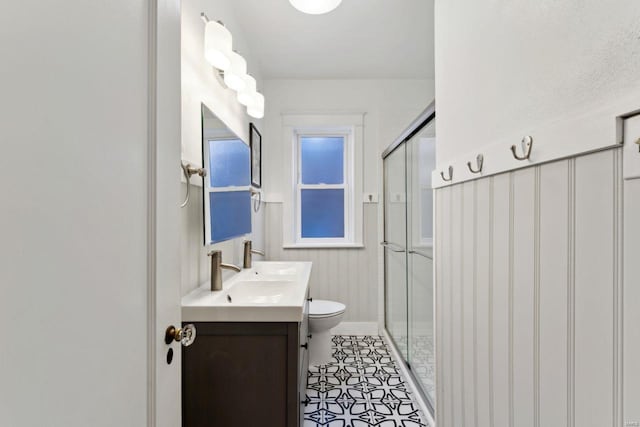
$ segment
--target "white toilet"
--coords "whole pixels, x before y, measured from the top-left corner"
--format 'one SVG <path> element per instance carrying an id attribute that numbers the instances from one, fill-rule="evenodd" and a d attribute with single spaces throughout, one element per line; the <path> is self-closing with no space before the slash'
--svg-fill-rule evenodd
<path id="1" fill-rule="evenodd" d="M 309 363 L 312 365 L 320 365 L 330 363 L 332 354 L 332 346 L 330 330 L 339 324 L 343 317 L 346 307 L 344 304 L 338 302 L 315 299 L 309 302 L 309 329 L 312 336 L 309 345 Z"/>

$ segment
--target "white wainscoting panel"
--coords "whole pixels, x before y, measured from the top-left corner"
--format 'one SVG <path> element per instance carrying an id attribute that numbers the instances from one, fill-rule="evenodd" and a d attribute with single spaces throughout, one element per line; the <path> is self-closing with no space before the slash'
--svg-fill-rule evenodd
<path id="1" fill-rule="evenodd" d="M 622 424 L 626 426 L 640 426 L 640 278 L 640 263 L 638 259 L 640 251 L 640 174 L 630 172 L 640 171 L 640 155 L 636 141 L 640 141 L 640 114 L 626 120 L 624 129 L 625 135 L 624 173 L 625 177 L 624 190 L 624 279 L 623 299 L 624 303 L 623 340 L 624 358 L 623 403 L 624 415 Z M 631 149 L 627 149 L 627 145 L 631 145 Z M 639 178 L 632 179 L 632 175 Z"/>
<path id="2" fill-rule="evenodd" d="M 364 248 L 311 248 L 283 249 L 282 239 L 283 203 L 265 203 L 265 224 L 266 260 L 313 261 L 313 266 L 310 281 L 310 294 L 313 298 L 337 301 L 345 304 L 347 308 L 343 320 L 347 322 L 378 322 L 378 252 L 379 248 L 377 208 L 379 204 L 371 203 L 363 204 L 364 231 Z"/>
<path id="3" fill-rule="evenodd" d="M 573 291 L 575 283 L 573 267 L 574 249 L 575 175 L 575 159 L 548 164 L 539 171 L 539 185 L 540 191 L 538 213 L 540 228 L 546 231 L 538 239 L 539 255 L 537 268 L 539 281 L 539 305 L 545 312 L 538 312 L 538 379 L 539 426 L 571 426 L 569 401 L 573 395 L 573 371 L 569 371 L 569 361 L 573 361 L 573 341 L 567 338 L 573 335 Z"/>
<path id="4" fill-rule="evenodd" d="M 622 278 L 622 167 L 622 149 L 613 149 L 531 167 L 436 190 L 436 262 L 437 326 L 436 359 L 438 363 L 437 427 L 581 427 L 622 426 L 622 338 Z"/>
<path id="5" fill-rule="evenodd" d="M 473 425 L 476 416 L 475 401 L 475 371 L 476 361 L 474 348 L 475 318 L 474 303 L 476 299 L 474 250 L 475 250 L 475 182 L 468 182 L 463 185 L 462 203 L 462 219 L 461 238 L 466 239 L 468 244 L 463 246 L 463 254 L 458 260 L 462 274 L 461 289 L 461 315 L 462 319 L 461 346 L 463 361 L 461 369 L 463 400 L 464 404 L 463 415 L 466 425 Z"/>

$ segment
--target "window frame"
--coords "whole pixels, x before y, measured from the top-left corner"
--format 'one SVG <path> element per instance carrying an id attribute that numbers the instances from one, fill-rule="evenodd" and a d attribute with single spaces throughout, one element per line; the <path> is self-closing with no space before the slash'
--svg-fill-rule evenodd
<path id="1" fill-rule="evenodd" d="M 355 202 L 353 185 L 354 157 L 353 129 L 343 128 L 325 128 L 323 129 L 294 129 L 294 162 L 293 169 L 295 174 L 294 185 L 294 193 L 295 243 L 300 245 L 327 244 L 354 244 L 354 220 Z M 302 237 L 302 191 L 305 189 L 327 190 L 332 189 L 342 189 L 344 193 L 344 237 Z M 343 138 L 343 184 L 302 184 L 302 151 L 301 147 L 303 138 L 312 138 L 315 137 L 338 137 Z"/>
<path id="2" fill-rule="evenodd" d="M 306 248 L 321 249 L 344 248 L 364 248 L 364 199 L 363 195 L 365 154 L 364 147 L 364 125 L 366 113 L 362 112 L 341 112 L 291 112 L 283 113 L 281 119 L 281 136 L 284 143 L 281 153 L 282 165 L 282 192 L 268 194 L 268 199 L 275 203 L 281 203 L 282 249 L 299 249 Z M 328 239 L 316 239 L 316 242 L 301 242 L 296 239 L 296 225 L 298 221 L 296 213 L 295 186 L 297 179 L 296 161 L 297 157 L 296 138 L 297 133 L 313 134 L 318 133 L 322 134 L 335 133 L 341 134 L 346 132 L 352 135 L 351 153 L 353 161 L 353 167 L 349 178 L 352 179 L 353 215 L 350 232 L 351 242 L 346 239 L 342 242 L 327 242 Z"/>

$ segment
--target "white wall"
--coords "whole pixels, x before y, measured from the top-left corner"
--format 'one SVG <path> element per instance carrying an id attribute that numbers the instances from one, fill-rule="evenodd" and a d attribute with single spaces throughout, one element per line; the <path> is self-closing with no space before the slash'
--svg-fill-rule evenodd
<path id="1" fill-rule="evenodd" d="M 364 136 L 364 192 L 381 193 L 381 153 L 433 99 L 433 80 L 266 80 L 265 85 L 265 94 L 267 101 L 263 149 L 263 178 L 267 195 L 267 220 L 266 224 L 267 254 L 268 259 L 290 259 L 311 260 L 314 264 L 311 280 L 311 290 L 314 298 L 324 298 L 343 302 L 348 306 L 345 321 L 376 322 L 380 313 L 380 280 L 382 268 L 379 244 L 381 237 L 381 213 L 379 204 L 364 204 L 365 249 L 282 249 L 282 194 L 286 190 L 282 173 L 286 156 L 283 150 L 281 115 L 285 113 L 323 113 L 352 112 L 365 113 Z"/>
<path id="2" fill-rule="evenodd" d="M 257 48 L 248 46 L 243 36 L 243 30 L 235 18 L 230 0 L 189 0 L 182 3 L 182 160 L 200 166 L 202 163 L 201 132 L 201 104 L 202 102 L 245 142 L 249 143 L 249 124 L 252 120 L 261 131 L 263 122 L 247 116 L 245 107 L 238 103 L 235 92 L 222 86 L 214 74 L 213 68 L 205 61 L 203 47 L 205 25 L 200 16 L 203 11 L 211 20 L 221 20 L 233 35 L 234 49 L 244 56 L 248 64 L 248 72 L 256 78 L 259 92 L 264 90 L 256 58 L 251 53 L 251 48 Z M 206 247 L 203 244 L 203 219 L 201 178 L 193 176 L 191 191 L 192 196 L 188 206 L 183 209 L 181 219 L 182 293 L 186 294 L 210 278 L 210 260 L 207 254 L 211 249 L 219 249 L 223 251 L 223 262 L 240 265 L 242 261 L 242 238 Z M 253 232 L 249 238 L 253 240 L 253 247 L 261 250 L 264 246 L 263 216 L 264 207 L 257 213 L 252 214 Z M 234 273 L 225 271 L 222 278 L 227 277 Z M 187 191 L 184 182 L 181 190 Z M 256 260 L 261 258 L 255 255 Z"/>
<path id="3" fill-rule="evenodd" d="M 626 113 L 627 99 L 640 99 L 640 54 L 639 41 L 640 3 L 634 0 L 599 1 L 595 0 L 536 1 L 522 0 L 502 0 L 487 2 L 468 0 L 437 0 L 435 5 L 436 81 L 438 142 L 437 153 L 438 164 L 443 164 L 466 153 L 471 160 L 479 148 L 504 139 L 517 144 L 523 135 L 534 134 L 550 126 L 560 126 L 556 135 L 562 133 L 562 123 L 576 127 L 596 124 L 614 130 L 614 116 L 592 115 L 596 111 L 614 104 L 616 114 Z M 554 143 L 571 144 L 570 137 Z M 635 102 L 633 108 L 640 108 L 640 103 Z M 573 129 L 568 128 L 566 133 L 570 136 Z"/>

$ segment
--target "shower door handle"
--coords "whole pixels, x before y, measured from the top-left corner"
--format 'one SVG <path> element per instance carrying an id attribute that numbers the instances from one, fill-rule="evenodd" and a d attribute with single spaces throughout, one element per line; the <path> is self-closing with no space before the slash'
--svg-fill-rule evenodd
<path id="1" fill-rule="evenodd" d="M 432 256 L 429 255 L 423 252 L 413 249 L 412 249 L 407 252 L 410 254 L 414 254 L 428 259 L 433 260 Z"/>
<path id="2" fill-rule="evenodd" d="M 386 248 L 387 248 L 394 252 L 401 253 L 405 253 L 406 251 L 406 249 L 405 248 L 395 244 L 384 241 L 380 243 L 380 244 Z"/>

